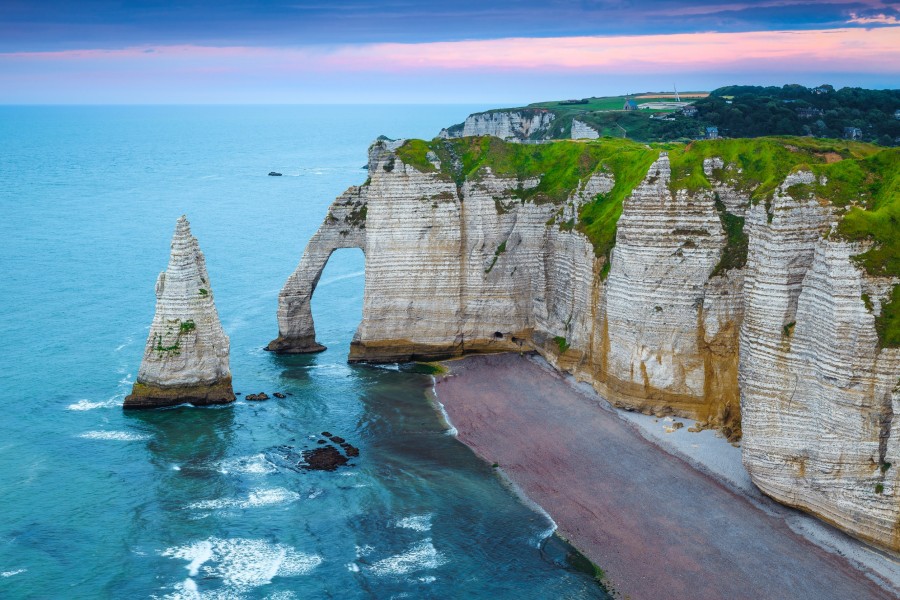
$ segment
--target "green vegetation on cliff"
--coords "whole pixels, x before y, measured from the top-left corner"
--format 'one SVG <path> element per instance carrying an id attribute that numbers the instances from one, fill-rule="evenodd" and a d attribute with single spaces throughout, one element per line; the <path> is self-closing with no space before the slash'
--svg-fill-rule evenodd
<path id="1" fill-rule="evenodd" d="M 505 142 L 495 137 L 486 136 L 432 141 L 411 140 L 398 149 L 397 155 L 405 163 L 425 172 L 437 171 L 426 157 L 430 150 L 440 158 L 442 175 L 462 186 L 463 182 L 481 177 L 489 169 L 495 176 L 516 178 L 521 181 L 538 178 L 537 185 L 530 187 L 520 186 L 515 195 L 523 202 L 563 204 L 594 172 L 608 172 L 613 176 L 615 184 L 609 194 L 599 195 L 582 207 L 577 226 L 591 241 L 598 256 L 606 255 L 615 243 L 616 224 L 621 214 L 623 201 L 642 181 L 652 163 L 658 158 L 659 149 L 621 139 L 604 139 L 588 143 L 565 140 L 541 144 L 521 144 Z M 418 168 L 426 163 L 428 167 Z"/>
<path id="2" fill-rule="evenodd" d="M 616 227 L 625 199 L 639 186 L 661 151 L 668 151 L 671 167 L 670 190 L 715 193 L 715 185 L 724 185 L 746 195 L 752 203 L 763 202 L 772 217 L 772 199 L 787 176 L 800 170 L 813 173 L 813 182 L 792 185 L 787 191 L 791 196 L 815 198 L 819 203 L 833 205 L 841 218 L 835 234 L 846 240 L 870 242 L 870 247 L 856 258 L 861 267 L 872 276 L 900 278 L 900 149 L 888 149 L 857 142 L 789 137 L 708 140 L 686 144 L 672 143 L 647 145 L 621 139 L 606 138 L 590 141 L 562 140 L 538 144 L 511 143 L 489 136 L 481 137 L 407 141 L 396 154 L 405 163 L 423 172 L 435 172 L 460 187 L 467 181 L 479 180 L 489 169 L 495 176 L 516 178 L 521 184 L 512 194 L 521 202 L 564 204 L 594 173 L 607 172 L 614 178 L 614 186 L 607 194 L 599 194 L 581 206 L 577 223 L 566 222 L 559 227 L 565 230 L 576 228 L 590 238 L 597 256 L 608 256 L 615 243 Z M 716 205 L 728 241 L 714 275 L 745 265 L 748 241 L 743 218 L 729 213 L 718 198 Z M 900 346 L 900 288 L 896 288 L 876 321 L 880 339 L 884 346 Z M 721 165 L 705 175 L 703 165 L 706 159 L 721 159 Z M 430 151 L 440 160 L 440 170 L 427 158 Z"/>

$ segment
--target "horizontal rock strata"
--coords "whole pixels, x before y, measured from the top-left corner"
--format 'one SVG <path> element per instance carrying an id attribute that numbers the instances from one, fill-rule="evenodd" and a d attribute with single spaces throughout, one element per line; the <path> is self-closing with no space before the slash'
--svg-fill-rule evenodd
<path id="1" fill-rule="evenodd" d="M 203 254 L 196 239 L 192 236 L 187 219 L 183 215 L 177 222 L 167 270 L 159 275 L 156 287 L 156 310 L 150 329 L 144 355 L 132 393 L 125 398 L 124 407 L 128 409 L 170 406 L 183 403 L 198 405 L 222 404 L 234 401 L 229 364 L 229 340 L 222 328 L 216 309 Z"/>
<path id="2" fill-rule="evenodd" d="M 442 130 L 441 137 L 448 137 L 494 136 L 507 141 L 521 141 L 531 139 L 543 139 L 556 115 L 544 109 L 523 109 L 511 111 L 494 111 L 470 115 L 461 126 Z"/>
<path id="3" fill-rule="evenodd" d="M 764 199 L 751 205 L 750 196 L 761 176 L 715 155 L 693 162 L 661 152 L 626 193 L 607 248 L 588 235 L 585 207 L 611 202 L 631 167 L 614 169 L 601 160 L 562 195 L 535 190 L 552 190 L 543 173 L 533 176 L 503 174 L 486 163 L 463 169 L 464 153 L 486 147 L 487 142 L 462 140 L 439 157 L 433 151 L 403 154 L 403 142 L 374 144 L 369 157 L 370 182 L 339 197 L 279 296 L 279 335 L 269 349 L 288 352 L 318 350 L 309 303 L 323 266 L 335 248 L 361 247 L 367 255 L 363 317 L 350 348 L 350 361 L 386 362 L 433 359 L 470 353 L 535 349 L 553 364 L 587 382 L 617 406 L 657 414 L 678 414 L 721 429 L 730 440 L 744 435 L 744 462 L 757 485 L 774 498 L 812 512 L 867 540 L 900 551 L 900 503 L 896 500 L 898 436 L 893 417 L 899 403 L 900 357 L 896 348 L 881 349 L 874 322 L 896 280 L 867 276 L 853 260 L 865 247 L 829 237 L 839 215 L 832 205 L 810 192 L 823 181 L 801 167 L 787 173 Z M 513 156 L 530 146 L 510 145 L 497 151 Z M 539 146 L 539 152 L 552 155 L 554 148 Z M 585 148 L 586 142 L 555 142 Z M 701 174 L 707 184 L 694 185 Z"/>

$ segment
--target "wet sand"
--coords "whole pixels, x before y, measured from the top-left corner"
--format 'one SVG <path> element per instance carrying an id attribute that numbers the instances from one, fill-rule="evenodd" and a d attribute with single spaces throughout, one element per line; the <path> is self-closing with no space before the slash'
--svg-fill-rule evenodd
<path id="1" fill-rule="evenodd" d="M 435 390 L 461 440 L 489 463 L 498 463 L 508 477 L 554 518 L 561 534 L 606 572 L 608 581 L 619 597 L 633 600 L 680 599 L 843 599 L 896 598 L 844 558 L 826 550 L 788 528 L 782 515 L 791 509 L 755 503 L 646 439 L 618 414 L 570 385 L 564 378 L 525 356 L 507 354 L 471 357 L 449 363 L 450 377 L 438 376 Z"/>

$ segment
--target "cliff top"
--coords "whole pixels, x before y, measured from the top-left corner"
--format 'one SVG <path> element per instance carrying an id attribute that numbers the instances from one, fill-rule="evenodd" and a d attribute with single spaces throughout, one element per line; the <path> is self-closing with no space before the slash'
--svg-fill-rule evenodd
<path id="1" fill-rule="evenodd" d="M 589 141 L 560 140 L 537 144 L 511 143 L 492 136 L 406 141 L 394 151 L 402 162 L 422 172 L 431 172 L 460 186 L 465 181 L 477 180 L 489 170 L 497 176 L 539 181 L 535 186 L 520 185 L 515 195 L 523 202 L 564 204 L 595 173 L 609 173 L 616 183 L 609 193 L 599 194 L 579 207 L 578 219 L 563 225 L 580 230 L 591 240 L 597 256 L 608 255 L 615 242 L 617 224 L 624 201 L 644 180 L 651 165 L 666 151 L 671 165 L 670 190 L 696 193 L 723 184 L 747 196 L 752 204 L 763 202 L 771 218 L 771 204 L 777 190 L 789 174 L 805 170 L 815 175 L 813 183 L 793 185 L 788 191 L 792 197 L 815 197 L 820 203 L 832 205 L 840 219 L 836 234 L 848 240 L 872 242 L 871 248 L 857 256 L 860 265 L 872 276 L 900 278 L 900 148 L 889 149 L 866 143 L 801 137 L 771 137 L 643 144 L 619 138 L 604 138 Z M 895 301 L 886 306 L 879 325 L 884 344 L 900 345 L 900 288 L 894 290 Z M 743 217 L 724 215 L 722 221 L 735 245 L 734 252 L 747 252 L 741 245 Z M 743 264 L 740 256 L 733 257 L 726 269 Z M 703 169 L 706 159 L 719 159 L 711 169 Z"/>
<path id="2" fill-rule="evenodd" d="M 900 121 L 895 115 L 900 108 L 900 90 L 871 90 L 859 88 L 836 89 L 828 85 L 809 88 L 799 85 L 786 85 L 781 87 L 727 86 L 708 92 L 684 92 L 680 94 L 683 106 L 692 105 L 695 110 L 685 115 L 674 102 L 674 95 L 667 93 L 647 93 L 628 96 L 593 97 L 584 99 L 540 102 L 521 107 L 494 109 L 473 115 L 485 115 L 498 112 L 551 112 L 556 117 L 548 127 L 529 132 L 529 139 L 563 139 L 571 137 L 572 122 L 575 118 L 593 128 L 602 136 L 625 137 L 642 142 L 687 141 L 705 138 L 707 126 L 717 128 L 720 135 L 732 137 L 751 137 L 777 135 L 811 135 L 823 138 L 849 137 L 888 146 L 900 146 Z M 623 111 L 624 104 L 631 98 L 639 110 Z M 448 128 L 448 133 L 461 132 L 463 124 Z"/>

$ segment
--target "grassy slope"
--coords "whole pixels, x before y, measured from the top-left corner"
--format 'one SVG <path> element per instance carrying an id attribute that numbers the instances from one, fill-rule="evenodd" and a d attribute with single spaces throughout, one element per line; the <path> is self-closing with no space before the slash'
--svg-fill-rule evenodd
<path id="1" fill-rule="evenodd" d="M 738 168 L 713 174 L 715 179 L 732 181 L 755 202 L 763 201 L 768 206 L 775 191 L 787 175 L 801 169 L 813 171 L 824 183 L 796 187 L 791 194 L 811 194 L 847 211 L 836 233 L 849 240 L 873 240 L 874 248 L 856 258 L 870 275 L 900 277 L 900 150 L 844 141 L 786 137 L 700 141 L 686 145 L 674 143 L 646 145 L 622 139 L 604 138 L 590 142 L 563 140 L 546 144 L 527 145 L 504 142 L 490 137 L 430 141 L 411 140 L 397 151 L 402 161 L 423 171 L 438 171 L 425 157 L 430 149 L 441 159 L 441 174 L 461 185 L 464 180 L 478 177 L 483 168 L 488 167 L 497 175 L 521 178 L 541 177 L 536 188 L 518 191 L 519 198 L 524 201 L 563 203 L 583 181 L 598 169 L 612 172 L 616 187 L 583 206 L 577 226 L 592 242 L 597 256 L 608 255 L 615 242 L 616 226 L 625 199 L 642 180 L 661 150 L 668 150 L 672 168 L 671 190 L 686 189 L 694 192 L 712 187 L 702 168 L 704 158 L 718 157 Z M 715 273 L 742 266 L 746 258 L 747 242 L 742 220 L 717 205 L 729 241 Z M 876 322 L 883 346 L 900 347 L 900 285 Z"/>

